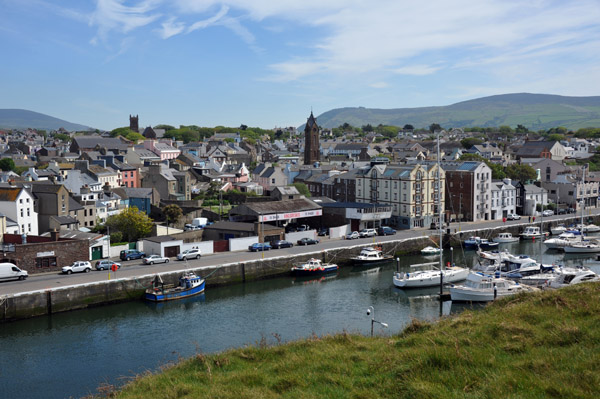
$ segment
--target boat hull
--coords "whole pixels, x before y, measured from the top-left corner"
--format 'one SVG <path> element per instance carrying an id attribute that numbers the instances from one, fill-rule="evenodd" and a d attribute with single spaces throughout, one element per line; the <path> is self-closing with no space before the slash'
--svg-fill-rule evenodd
<path id="1" fill-rule="evenodd" d="M 417 273 L 413 273 L 413 275 L 418 277 L 411 278 L 410 273 L 403 274 L 399 273 L 395 273 L 393 279 L 394 285 L 399 288 L 418 288 L 435 286 L 439 286 L 440 282 L 440 274 L 438 270 L 435 270 L 425 275 Z M 444 271 L 443 283 L 454 283 L 459 281 L 466 280 L 470 270 L 461 268 L 456 270 L 448 270 Z"/>
<path id="2" fill-rule="evenodd" d="M 389 255 L 384 255 L 384 257 L 377 259 L 366 259 L 359 257 L 355 257 L 350 259 L 354 264 L 359 265 L 366 265 L 379 263 L 392 261 L 393 260 L 393 256 Z"/>
<path id="3" fill-rule="evenodd" d="M 483 291 L 481 290 L 473 290 L 462 287 L 450 287 L 449 292 L 450 290 L 451 300 L 457 302 L 489 302 L 494 300 L 494 294 L 493 289 Z M 496 299 L 507 296 L 514 295 L 519 291 L 504 291 L 502 292 L 497 292 Z"/>
<path id="4" fill-rule="evenodd" d="M 329 266 L 325 266 L 321 268 L 309 269 L 296 268 L 292 268 L 292 274 L 297 277 L 316 276 L 324 274 L 336 272 L 338 269 L 338 265 L 331 265 Z"/>
<path id="5" fill-rule="evenodd" d="M 175 300 L 185 298 L 203 293 L 205 288 L 205 282 L 203 281 L 200 285 L 187 289 L 177 290 L 177 289 L 161 291 L 162 290 L 156 290 L 152 292 L 146 292 L 144 295 L 144 299 L 148 301 L 155 302 L 162 302 L 171 300 Z"/>

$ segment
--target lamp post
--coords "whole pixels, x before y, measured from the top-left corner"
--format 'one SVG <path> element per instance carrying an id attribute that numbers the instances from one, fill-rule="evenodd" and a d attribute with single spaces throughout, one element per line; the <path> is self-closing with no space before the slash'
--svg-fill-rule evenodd
<path id="1" fill-rule="evenodd" d="M 450 249 L 451 253 L 451 266 L 455 265 L 454 264 L 453 259 L 453 248 L 451 245 Z"/>
<path id="2" fill-rule="evenodd" d="M 370 306 L 367 310 L 367 315 L 371 315 L 372 316 L 371 321 L 371 337 L 373 337 L 374 322 L 375 323 L 377 323 L 381 325 L 385 328 L 389 327 L 388 326 L 388 324 L 383 322 L 377 321 L 375 320 L 374 315 L 374 310 L 373 306 Z"/>

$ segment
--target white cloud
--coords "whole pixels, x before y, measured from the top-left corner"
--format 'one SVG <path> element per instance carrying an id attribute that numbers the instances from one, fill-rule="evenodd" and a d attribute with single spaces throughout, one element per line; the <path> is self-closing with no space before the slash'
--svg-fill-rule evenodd
<path id="1" fill-rule="evenodd" d="M 106 40 L 108 34 L 112 31 L 123 33 L 127 33 L 137 28 L 148 25 L 158 19 L 161 15 L 157 13 L 152 14 L 161 1 L 157 0 L 148 0 L 142 1 L 134 6 L 127 6 L 123 5 L 124 0 L 97 0 L 97 6 L 90 18 L 89 25 L 98 27 L 97 35 L 92 40 L 93 44 L 99 40 Z"/>
<path id="2" fill-rule="evenodd" d="M 427 65 L 409 65 L 407 66 L 393 69 L 393 72 L 397 74 L 408 75 L 421 76 L 428 75 L 432 74 L 441 69 L 441 67 L 435 67 Z"/>
<path id="3" fill-rule="evenodd" d="M 176 17 L 170 17 L 169 19 L 161 24 L 161 28 L 158 32 L 161 38 L 166 39 L 176 35 L 184 31 L 185 29 L 185 23 L 179 22 L 176 21 Z"/>
<path id="4" fill-rule="evenodd" d="M 378 89 L 385 88 L 389 87 L 389 84 L 385 82 L 374 82 L 369 85 L 369 87 Z"/>

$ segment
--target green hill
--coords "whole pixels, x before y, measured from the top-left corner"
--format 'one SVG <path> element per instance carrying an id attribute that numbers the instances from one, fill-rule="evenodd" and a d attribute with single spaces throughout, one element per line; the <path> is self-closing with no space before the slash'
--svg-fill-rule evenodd
<path id="1" fill-rule="evenodd" d="M 380 124 L 399 126 L 410 124 L 417 128 L 427 127 L 433 123 L 439 123 L 443 128 L 460 127 L 497 127 L 505 124 L 514 128 L 520 124 L 532 130 L 544 130 L 554 127 L 562 126 L 574 130 L 586 127 L 600 127 L 600 96 L 588 97 L 570 97 L 554 95 L 520 93 L 491 96 L 462 102 L 446 106 L 391 109 L 375 109 L 360 107 L 352 107 L 330 110 L 316 117 L 319 125 L 325 128 L 337 127 L 346 123 L 359 127 L 368 124 L 375 126 Z"/>
<path id="2" fill-rule="evenodd" d="M 600 398 L 600 283 L 588 283 L 553 291 L 545 291 L 501 299 L 480 310 L 467 311 L 432 324 L 415 321 L 399 334 L 387 337 L 368 337 L 345 333 L 327 337 L 316 337 L 271 347 L 245 347 L 211 355 L 199 354 L 176 365 L 168 365 L 155 375 L 145 374 L 133 380 L 119 392 L 113 392 L 111 387 L 102 387 L 107 396 L 124 399 L 143 398 L 411 398 Z"/>
<path id="3" fill-rule="evenodd" d="M 29 128 L 33 129 L 52 130 L 56 130 L 63 128 L 69 131 L 81 131 L 94 130 L 87 126 L 66 121 L 40 113 L 21 109 L 0 109 L 0 128 L 15 129 L 25 129 Z"/>

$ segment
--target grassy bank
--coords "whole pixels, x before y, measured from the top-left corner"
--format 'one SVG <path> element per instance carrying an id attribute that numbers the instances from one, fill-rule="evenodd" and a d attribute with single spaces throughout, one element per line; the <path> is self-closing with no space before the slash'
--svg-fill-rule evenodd
<path id="1" fill-rule="evenodd" d="M 318 337 L 268 348 L 252 347 L 233 350 L 213 355 L 198 355 L 175 366 L 167 367 L 159 374 L 139 377 L 114 396 L 120 398 L 316 398 L 600 398 L 600 284 L 593 283 L 565 289 L 503 299 L 481 310 L 469 311 L 433 324 L 414 322 L 397 336 L 371 338 L 357 335 L 342 334 L 328 337 Z"/>

